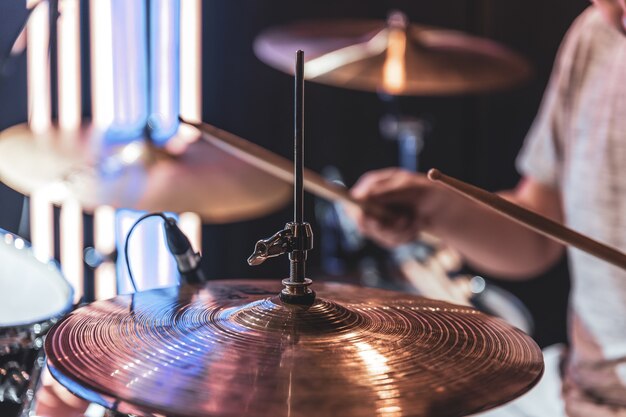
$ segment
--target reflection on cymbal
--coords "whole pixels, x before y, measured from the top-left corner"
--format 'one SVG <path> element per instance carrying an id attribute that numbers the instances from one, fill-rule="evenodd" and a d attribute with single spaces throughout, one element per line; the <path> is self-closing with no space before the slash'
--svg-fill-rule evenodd
<path id="1" fill-rule="evenodd" d="M 192 128 L 177 136 L 165 151 L 152 149 L 140 141 L 123 146 L 103 147 L 101 138 L 95 130 L 85 127 L 78 132 L 69 132 L 55 128 L 38 136 L 25 125 L 16 125 L 0 133 L 0 180 L 16 190 L 27 195 L 36 190 L 46 189 L 51 202 L 60 204 L 67 197 L 79 200 L 85 210 L 90 211 L 101 205 L 150 211 L 197 212 L 206 222 L 223 223 L 259 217 L 278 209 L 287 203 L 291 196 L 291 189 L 287 183 L 261 171 L 203 141 L 196 140 L 200 134 Z"/>
<path id="2" fill-rule="evenodd" d="M 309 308 L 284 304 L 276 296 L 281 288 L 280 281 L 211 281 L 204 287 L 188 287 L 153 290 L 97 302 L 76 310 L 57 324 L 48 334 L 45 347 L 52 374 L 71 390 L 90 400 L 126 413 L 156 413 L 179 416 L 348 416 L 355 417 L 366 416 L 459 416 L 490 408 L 512 399 L 531 388 L 543 371 L 542 352 L 529 337 L 498 319 L 490 317 L 473 309 L 394 292 L 332 283 L 316 283 L 317 301 Z"/>
<path id="3" fill-rule="evenodd" d="M 531 72 L 529 64 L 524 58 L 495 42 L 456 31 L 407 23 L 403 14 L 394 12 L 387 22 L 380 20 L 332 20 L 304 21 L 268 29 L 260 34 L 255 41 L 254 50 L 259 59 L 278 70 L 289 74 L 293 73 L 293 52 L 299 49 L 305 50 L 307 58 L 305 77 L 312 81 L 345 88 L 374 92 L 383 92 L 394 95 L 445 95 L 494 91 L 515 85 L 528 78 Z"/>

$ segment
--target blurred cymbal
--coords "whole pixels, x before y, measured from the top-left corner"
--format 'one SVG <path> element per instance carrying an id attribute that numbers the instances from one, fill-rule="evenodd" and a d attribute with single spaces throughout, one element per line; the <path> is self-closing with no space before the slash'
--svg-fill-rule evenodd
<path id="1" fill-rule="evenodd" d="M 314 283 L 318 298 L 310 308 L 285 304 L 276 296 L 281 288 L 280 281 L 212 281 L 203 287 L 173 287 L 120 296 L 80 308 L 64 318 L 46 335 L 45 348 L 51 373 L 69 390 L 86 399 L 125 413 L 144 415 L 154 413 L 176 416 L 351 416 L 459 416 L 494 407 L 523 394 L 537 382 L 543 371 L 542 353 L 529 336 L 499 320 L 469 308 L 395 292 L 334 283 Z"/>
<path id="2" fill-rule="evenodd" d="M 244 220 L 262 216 L 280 208 L 290 200 L 292 192 L 289 184 L 257 169 L 198 138 L 201 133 L 187 126 L 167 146 L 165 150 L 153 149 L 140 140 L 123 146 L 104 146 L 97 131 L 87 126 L 75 133 L 54 128 L 37 136 L 25 125 L 16 125 L 0 133 L 0 180 L 21 193 L 28 195 L 37 190 L 44 190 L 53 203 L 60 204 L 67 198 L 76 198 L 87 212 L 101 205 L 149 211 L 196 212 L 207 222 L 222 223 Z"/>
<path id="3" fill-rule="evenodd" d="M 530 65 L 523 57 L 495 42 L 456 31 L 407 23 L 403 13 L 396 12 L 391 14 L 387 22 L 380 20 L 326 20 L 304 21 L 268 29 L 260 34 L 255 41 L 254 50 L 259 60 L 287 74 L 293 74 L 293 53 L 299 49 L 304 50 L 307 59 L 305 77 L 312 81 L 344 88 L 397 95 L 446 95 L 494 91 L 515 85 L 528 78 L 531 73 Z"/>

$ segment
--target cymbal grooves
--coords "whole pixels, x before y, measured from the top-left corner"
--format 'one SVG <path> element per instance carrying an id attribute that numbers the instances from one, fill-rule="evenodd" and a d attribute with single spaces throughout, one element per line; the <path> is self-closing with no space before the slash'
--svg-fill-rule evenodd
<path id="1" fill-rule="evenodd" d="M 280 288 L 280 282 L 214 281 L 203 288 L 161 289 L 94 303 L 79 309 L 62 320 L 47 336 L 46 349 L 53 372 L 118 403 L 119 410 L 132 409 L 148 415 L 152 412 L 175 416 L 408 416 L 457 416 L 492 407 L 518 395 L 534 385 L 543 369 L 541 352 L 529 337 L 498 319 L 489 317 L 473 309 L 382 290 L 366 289 L 340 284 L 315 284 L 318 300 L 309 310 L 283 305 L 276 296 Z"/>

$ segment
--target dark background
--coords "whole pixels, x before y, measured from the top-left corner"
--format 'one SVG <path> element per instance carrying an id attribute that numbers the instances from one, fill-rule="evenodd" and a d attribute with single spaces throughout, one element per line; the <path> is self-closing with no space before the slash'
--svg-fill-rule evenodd
<path id="1" fill-rule="evenodd" d="M 262 29 L 298 19 L 321 18 L 369 18 L 384 19 L 390 9 L 401 9 L 414 22 L 456 29 L 496 40 L 528 57 L 536 70 L 533 79 L 517 89 L 489 95 L 437 98 L 402 98 L 400 103 L 403 113 L 426 118 L 432 127 L 419 161 L 422 171 L 433 167 L 489 190 L 499 190 L 514 186 L 518 179 L 514 166 L 514 160 L 539 105 L 559 42 L 572 21 L 589 3 L 583 0 L 470 0 L 406 1 L 320 0 L 313 2 L 297 2 L 282 0 L 212 0 L 203 2 L 203 116 L 206 121 L 249 139 L 285 156 L 292 154 L 292 79 L 266 66 L 255 57 L 252 50 L 253 39 Z M 306 83 L 306 165 L 318 171 L 327 165 L 339 166 L 351 185 L 366 170 L 396 165 L 396 144 L 380 139 L 377 123 L 386 110 L 377 95 Z M 287 274 L 286 260 L 273 260 L 256 269 L 248 267 L 245 261 L 257 239 L 273 234 L 290 219 L 291 212 L 288 208 L 263 218 L 233 224 L 204 226 L 204 268 L 211 278 L 233 278 L 252 277 L 281 278 Z M 563 262 L 544 277 L 523 283 L 498 283 L 520 297 L 535 315 L 536 337 L 541 346 L 565 340 L 565 310 L 568 282 L 566 269 Z M 11 66 L 0 86 L 0 129 L 26 120 L 25 60 L 22 56 Z M 25 13 L 23 1 L 3 1 L 0 5 L 0 51 L 7 51 Z M 0 183 L 0 227 L 17 233 L 23 198 Z M 311 253 L 312 274 L 321 275 L 319 253 Z M 307 198 L 308 219 L 317 228 L 312 210 L 313 198 Z"/>

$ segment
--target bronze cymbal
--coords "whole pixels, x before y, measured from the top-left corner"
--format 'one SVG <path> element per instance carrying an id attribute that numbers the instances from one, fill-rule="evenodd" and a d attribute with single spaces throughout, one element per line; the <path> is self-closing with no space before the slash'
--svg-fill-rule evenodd
<path id="1" fill-rule="evenodd" d="M 196 212 L 207 222 L 224 223 L 259 217 L 280 208 L 290 200 L 292 193 L 290 184 L 257 169 L 202 140 L 198 131 L 187 126 L 162 150 L 151 147 L 141 140 L 122 146 L 103 145 L 102 135 L 87 125 L 77 132 L 65 131 L 55 128 L 38 135 L 34 133 L 25 125 L 17 125 L 0 132 L 0 180 L 19 192 L 28 195 L 37 190 L 48 190 L 47 195 L 53 203 L 60 204 L 68 197 L 77 199 L 88 213 L 100 205 L 149 211 Z"/>
<path id="2" fill-rule="evenodd" d="M 469 308 L 395 292 L 334 283 L 314 283 L 317 299 L 310 308 L 283 304 L 277 295 L 281 288 L 280 281 L 211 281 L 203 287 L 173 287 L 120 296 L 81 307 L 61 320 L 47 335 L 45 348 L 52 375 L 71 391 L 84 398 L 128 414 L 180 416 L 300 416 L 386 416 L 459 416 L 491 408 L 523 394 L 537 382 L 543 371 L 542 353 L 530 337 L 500 320 Z"/>
<path id="3" fill-rule="evenodd" d="M 528 62 L 518 54 L 493 41 L 452 30 L 407 23 L 403 13 L 396 12 L 391 14 L 387 22 L 380 20 L 326 20 L 304 21 L 267 29 L 255 39 L 254 50 L 259 60 L 287 74 L 293 74 L 293 52 L 298 49 L 304 50 L 307 58 L 305 77 L 311 81 L 344 88 L 374 92 L 383 92 L 394 95 L 409 95 L 413 96 L 461 94 L 494 91 L 515 85 L 528 78 L 532 71 Z"/>

